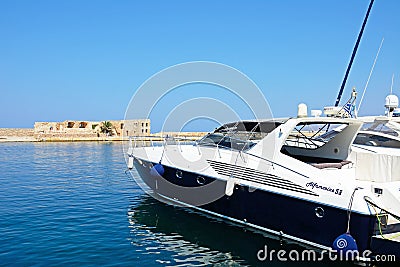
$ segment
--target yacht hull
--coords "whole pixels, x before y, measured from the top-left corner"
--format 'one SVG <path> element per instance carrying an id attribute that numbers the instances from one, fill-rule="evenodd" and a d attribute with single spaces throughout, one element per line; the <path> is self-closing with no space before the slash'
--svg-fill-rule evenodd
<path id="1" fill-rule="evenodd" d="M 194 208 L 243 224 L 290 238 L 300 242 L 322 248 L 330 248 L 335 238 L 346 232 L 347 224 L 347 210 L 308 200 L 259 189 L 253 190 L 246 186 L 236 185 L 233 193 L 230 197 L 224 194 L 226 182 L 210 177 L 205 177 L 206 183 L 216 182 L 221 194 L 217 199 Z M 197 181 L 198 174 L 187 172 L 183 172 L 183 178 L 176 177 L 176 168 L 164 166 L 165 171 L 163 176 L 155 175 L 149 169 L 157 163 L 134 159 L 134 165 L 141 178 L 152 191 L 152 195 L 158 198 L 162 198 L 171 202 L 188 203 L 187 206 L 192 206 L 186 199 L 177 199 L 171 190 L 164 190 L 163 183 L 187 187 L 201 187 Z M 352 212 L 350 227 L 351 235 L 355 238 L 360 252 L 371 249 L 370 245 L 376 221 L 376 217 Z M 323 216 L 317 216 L 316 210 L 323 211 Z"/>

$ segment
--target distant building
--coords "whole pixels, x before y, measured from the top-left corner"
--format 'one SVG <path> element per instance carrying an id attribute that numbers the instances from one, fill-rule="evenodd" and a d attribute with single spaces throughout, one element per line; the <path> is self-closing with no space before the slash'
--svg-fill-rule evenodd
<path id="1" fill-rule="evenodd" d="M 137 120 L 109 120 L 112 126 L 109 134 L 103 133 L 102 128 L 103 122 L 87 121 L 79 121 L 69 120 L 62 122 L 35 122 L 34 127 L 34 135 L 39 138 L 51 137 L 80 138 L 95 138 L 107 136 L 113 136 L 117 137 L 128 136 L 143 136 L 150 135 L 150 119 L 139 119 Z"/>
<path id="2" fill-rule="evenodd" d="M 148 119 L 143 119 L 141 120 L 130 120 L 120 121 L 120 129 L 124 131 L 124 135 L 127 136 L 146 136 L 150 135 L 150 120 Z"/>

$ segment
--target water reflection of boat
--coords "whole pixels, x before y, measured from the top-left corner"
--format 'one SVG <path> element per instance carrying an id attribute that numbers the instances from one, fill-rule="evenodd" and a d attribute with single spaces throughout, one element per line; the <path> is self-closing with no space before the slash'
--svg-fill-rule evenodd
<path id="1" fill-rule="evenodd" d="M 149 194 L 165 202 L 184 206 L 250 227 L 322 249 L 329 249 L 340 234 L 351 232 L 351 236 L 359 251 L 372 250 L 375 254 L 382 253 L 400 254 L 399 224 L 396 220 L 400 211 L 400 180 L 395 163 L 375 162 L 374 155 L 365 156 L 351 151 L 351 145 L 363 122 L 353 119 L 329 118 L 292 118 L 279 120 L 245 121 L 226 124 L 207 135 L 195 145 L 171 145 L 162 147 L 130 148 L 130 157 L 143 182 L 150 188 Z M 379 182 L 364 176 L 366 167 L 374 168 L 375 163 L 388 171 L 379 174 Z M 328 139 L 320 138 L 323 131 L 330 134 Z M 340 126 L 341 131 L 333 131 Z M 353 155 L 352 162 L 347 160 Z M 349 244 L 352 239 L 345 239 Z"/>
<path id="2" fill-rule="evenodd" d="M 157 262 L 167 265 L 174 265 L 178 263 L 183 266 L 208 266 L 212 265 L 223 266 L 265 266 L 266 262 L 257 259 L 257 252 L 267 245 L 269 250 L 284 250 L 288 252 L 294 250 L 300 252 L 307 248 L 294 243 L 288 243 L 275 236 L 268 235 L 264 233 L 254 232 L 255 229 L 239 227 L 233 224 L 228 224 L 217 218 L 194 212 L 190 210 L 175 207 L 161 203 L 150 197 L 145 196 L 140 202 L 132 205 L 128 213 L 131 232 L 131 241 L 135 247 L 144 248 L 140 251 L 143 258 L 152 254 L 157 254 Z M 275 256 L 271 263 L 275 266 L 287 266 L 287 262 L 279 262 Z M 343 263 L 339 266 L 353 266 L 353 264 Z M 161 252 L 167 252 L 165 258 Z"/>
<path id="3" fill-rule="evenodd" d="M 129 220 L 131 224 L 131 230 L 134 243 L 140 246 L 146 245 L 147 249 L 142 253 L 149 253 L 148 246 L 158 251 L 166 251 L 171 253 L 168 258 L 161 260 L 168 261 L 172 264 L 178 263 L 188 266 L 191 264 L 198 266 L 207 264 L 211 265 L 221 263 L 227 264 L 231 263 L 247 265 L 251 262 L 256 263 L 255 259 L 257 250 L 263 247 L 266 241 L 262 236 L 246 232 L 245 230 L 232 226 L 224 224 L 220 221 L 195 214 L 188 216 L 187 212 L 159 202 L 151 198 L 147 197 L 142 200 L 140 204 L 132 207 L 129 213 Z M 249 246 L 242 247 L 242 241 L 249 241 Z M 279 242 L 276 241 L 271 247 L 279 246 Z"/>

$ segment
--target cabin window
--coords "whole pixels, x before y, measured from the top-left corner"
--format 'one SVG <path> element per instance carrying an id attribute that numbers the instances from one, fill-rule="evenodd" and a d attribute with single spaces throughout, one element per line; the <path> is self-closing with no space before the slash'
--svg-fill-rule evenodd
<path id="1" fill-rule="evenodd" d="M 285 146 L 301 148 L 306 149 L 316 149 L 324 145 L 332 139 L 345 128 L 346 124 L 328 123 L 318 124 L 300 123 L 294 128 L 288 137 L 285 142 Z"/>
<path id="2" fill-rule="evenodd" d="M 396 137 L 399 136 L 399 133 L 395 131 L 392 127 L 390 127 L 385 123 L 380 122 L 382 123 L 377 122 L 379 123 L 364 123 L 361 129 L 361 130 L 366 131 L 373 131 L 382 133 L 394 136 Z M 398 130 L 400 131 L 400 127 Z"/>
<path id="3" fill-rule="evenodd" d="M 394 140 L 391 138 L 387 138 L 387 137 L 369 133 L 367 132 L 362 132 L 358 133 L 354 141 L 354 144 L 364 145 L 371 146 L 379 146 L 383 147 L 400 148 L 400 141 Z"/>
<path id="4" fill-rule="evenodd" d="M 336 156 L 342 148 L 340 142 L 336 143 L 333 139 L 347 127 L 347 123 L 333 123 L 323 122 L 319 123 L 313 122 L 301 122 L 291 132 L 285 141 L 281 149 L 281 153 L 282 153 L 307 163 L 333 163 L 343 161 Z M 336 145 L 328 149 L 325 145 L 331 142 Z"/>

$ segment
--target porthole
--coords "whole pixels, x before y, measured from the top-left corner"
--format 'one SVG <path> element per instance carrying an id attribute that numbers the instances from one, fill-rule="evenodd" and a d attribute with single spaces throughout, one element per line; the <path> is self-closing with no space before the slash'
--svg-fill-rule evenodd
<path id="1" fill-rule="evenodd" d="M 319 218 L 325 217 L 324 216 L 324 209 L 322 207 L 319 207 L 315 208 L 315 215 Z"/>
<path id="2" fill-rule="evenodd" d="M 146 164 L 143 160 L 142 166 L 145 167 L 146 167 Z"/>
<path id="3" fill-rule="evenodd" d="M 139 164 L 142 165 L 143 164 L 142 160 L 138 159 L 137 159 Z"/>
<path id="4" fill-rule="evenodd" d="M 176 173 L 176 177 L 180 179 L 183 177 L 182 171 L 181 170 L 177 170 Z"/>
<path id="5" fill-rule="evenodd" d="M 153 168 L 153 164 L 151 162 L 148 164 L 148 168 L 151 169 Z"/>
<path id="6" fill-rule="evenodd" d="M 200 185 L 204 185 L 206 181 L 204 177 L 200 176 L 198 176 L 197 179 L 197 183 Z"/>
<path id="7" fill-rule="evenodd" d="M 336 154 L 340 153 L 339 152 L 339 148 L 334 148 L 333 152 Z"/>

